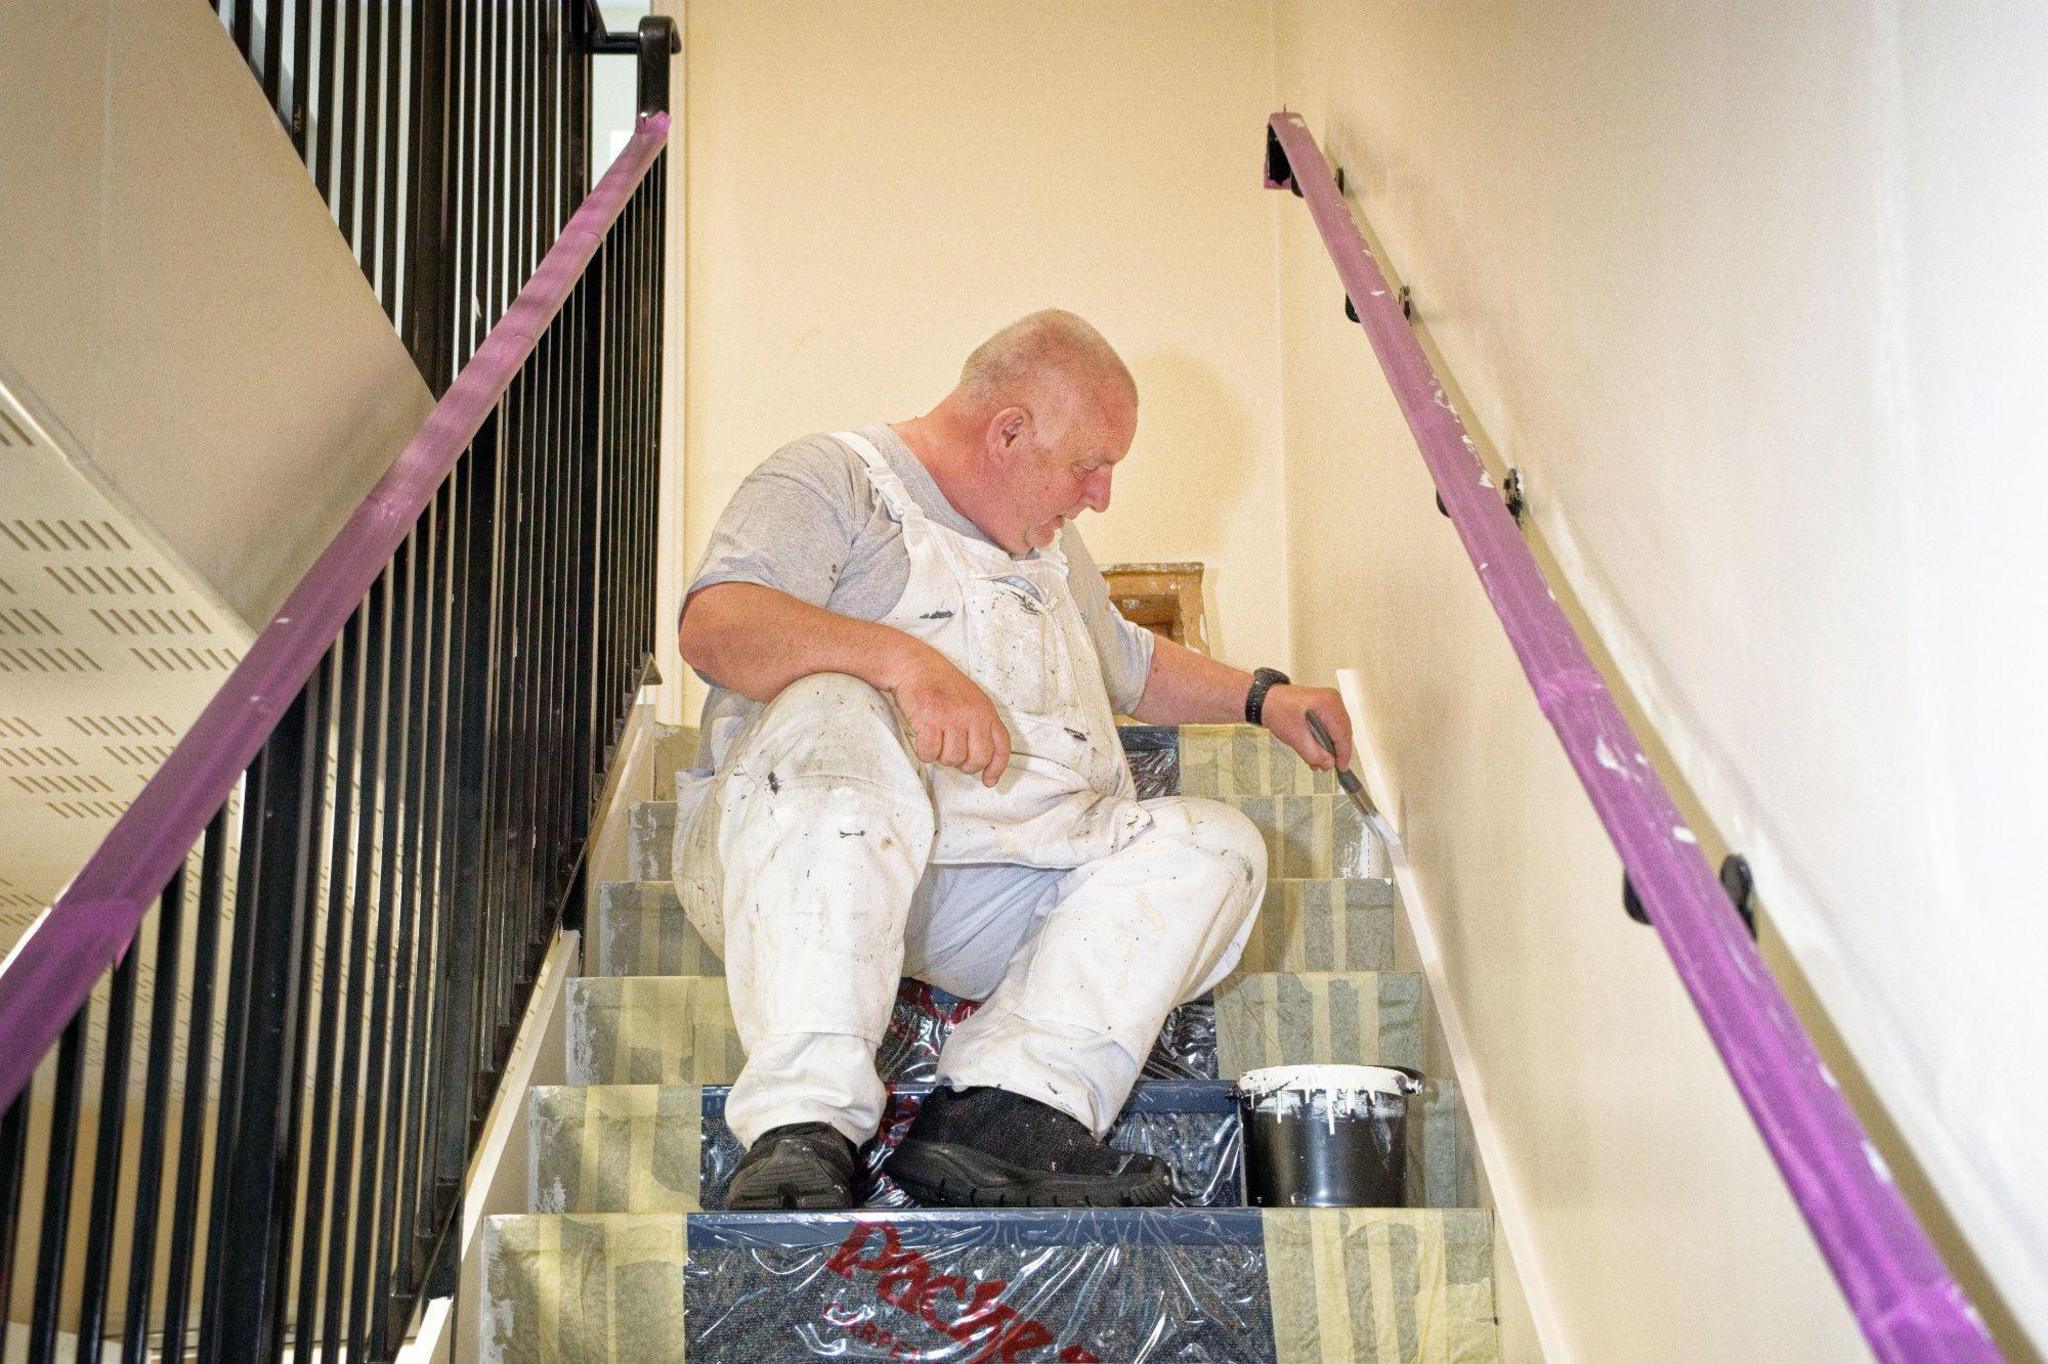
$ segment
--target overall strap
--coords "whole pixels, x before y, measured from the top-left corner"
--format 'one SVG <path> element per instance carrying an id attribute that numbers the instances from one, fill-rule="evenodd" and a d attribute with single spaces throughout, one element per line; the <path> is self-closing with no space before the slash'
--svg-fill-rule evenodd
<path id="1" fill-rule="evenodd" d="M 832 432 L 834 439 L 852 449 L 865 465 L 871 483 L 894 519 L 906 527 L 925 520 L 924 514 L 909 493 L 907 488 L 874 443 L 865 436 L 853 431 Z"/>

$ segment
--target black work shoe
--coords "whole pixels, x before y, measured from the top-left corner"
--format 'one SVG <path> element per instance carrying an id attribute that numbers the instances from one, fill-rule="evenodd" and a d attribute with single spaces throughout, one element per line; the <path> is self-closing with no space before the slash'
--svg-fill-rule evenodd
<path id="1" fill-rule="evenodd" d="M 726 1194 L 726 1209 L 738 1211 L 845 1209 L 854 1206 L 854 1187 L 858 1166 L 853 1144 L 829 1124 L 812 1122 L 774 1128 L 759 1137 L 736 1168 Z"/>
<path id="2" fill-rule="evenodd" d="M 950 1206 L 1154 1206 L 1169 1203 L 1173 1192 L 1170 1167 L 1156 1156 L 1113 1150 L 1093 1137 L 1084 1124 L 1046 1104 L 993 1087 L 976 1087 L 957 1092 L 941 1087 L 931 1092 L 901 1145 L 888 1160 L 885 1172 L 919 1203 Z"/>

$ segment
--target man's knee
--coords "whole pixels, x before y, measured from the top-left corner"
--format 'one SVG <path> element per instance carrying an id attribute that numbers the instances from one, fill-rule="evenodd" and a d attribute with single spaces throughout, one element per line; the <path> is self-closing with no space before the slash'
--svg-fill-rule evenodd
<path id="1" fill-rule="evenodd" d="M 837 673 L 810 674 L 789 684 L 765 706 L 742 744 L 750 767 L 764 763 L 781 780 L 812 778 L 859 780 L 905 790 L 923 790 L 922 776 L 907 745 L 893 703 L 875 687 L 853 676 Z"/>
<path id="2" fill-rule="evenodd" d="M 1176 797 L 1146 803 L 1153 816 L 1153 831 L 1182 845 L 1197 863 L 1241 893 L 1230 899 L 1243 905 L 1246 913 L 1254 912 L 1263 894 L 1268 868 L 1266 841 L 1257 826 L 1241 810 L 1219 801 L 1192 797 Z"/>

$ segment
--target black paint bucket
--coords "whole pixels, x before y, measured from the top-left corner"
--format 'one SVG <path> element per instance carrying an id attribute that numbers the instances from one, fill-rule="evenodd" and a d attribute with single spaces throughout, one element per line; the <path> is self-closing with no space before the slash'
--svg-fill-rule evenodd
<path id="1" fill-rule="evenodd" d="M 1304 1065 L 1263 1068 L 1240 1076 L 1233 1088 L 1243 1128 L 1246 1198 L 1249 1205 L 1276 1207 L 1397 1207 L 1405 1205 L 1406 1123 L 1409 1098 L 1421 1089 L 1421 1076 L 1402 1068 L 1352 1065 Z"/>

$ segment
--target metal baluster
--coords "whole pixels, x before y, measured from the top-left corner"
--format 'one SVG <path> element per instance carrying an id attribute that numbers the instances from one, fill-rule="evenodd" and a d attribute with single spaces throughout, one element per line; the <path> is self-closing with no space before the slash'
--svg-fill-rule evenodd
<path id="1" fill-rule="evenodd" d="M 265 94 L 272 108 L 283 118 L 282 58 L 283 50 L 283 0 L 267 0 L 263 41 L 263 60 L 262 81 Z M 238 6 L 242 16 L 253 10 L 254 0 L 242 0 Z"/>
<path id="2" fill-rule="evenodd" d="M 336 112 L 338 108 L 337 47 L 340 37 L 339 13 L 344 7 L 344 0 L 321 0 L 319 71 L 317 97 L 318 117 L 308 149 L 307 162 L 309 174 L 332 210 L 335 203 L 339 156 Z"/>
<path id="3" fill-rule="evenodd" d="M 471 6 L 464 3 L 450 4 L 449 75 L 451 81 L 449 150 L 452 158 L 448 178 L 450 200 L 443 212 L 448 228 L 449 274 L 444 290 L 450 351 L 448 371 L 443 378 L 452 378 L 470 358 L 468 299 L 475 269 L 475 179 L 476 153 L 473 141 L 475 95 L 473 49 L 477 22 Z"/>
<path id="4" fill-rule="evenodd" d="M 527 77 L 527 55 L 531 32 L 529 6 L 526 0 L 504 0 L 510 36 L 508 52 L 509 107 L 507 113 L 509 150 L 507 163 L 510 189 L 507 199 L 508 237 L 508 268 L 506 274 L 505 307 L 530 275 L 530 244 L 526 206 L 526 193 L 529 180 L 527 150 L 532 92 Z"/>
<path id="5" fill-rule="evenodd" d="M 356 229 L 358 208 L 363 197 L 358 165 L 359 95 L 359 70 L 364 64 L 361 8 L 352 0 L 332 0 L 340 11 L 341 18 L 338 138 L 340 151 L 333 198 L 339 229 L 360 263 L 364 261 Z"/>
<path id="6" fill-rule="evenodd" d="M 412 1028 L 412 1114 L 407 1124 L 402 1186 L 411 1214 L 408 1220 L 410 1240 L 402 1239 L 404 1282 L 415 1299 L 422 1293 L 426 1257 L 433 1251 L 444 1217 L 433 1182 L 432 1143 L 438 1112 L 441 1060 L 439 1024 L 445 1005 L 438 966 L 447 949 L 443 868 L 448 853 L 443 836 L 446 804 L 445 785 L 448 755 L 448 724 L 453 701 L 451 686 L 452 588 L 456 527 L 454 521 L 456 486 L 453 474 L 442 483 L 428 512 L 439 529 L 430 568 L 429 676 L 429 724 L 421 758 L 427 778 L 422 798 L 422 860 L 417 876 L 420 945 L 416 952 L 418 989 Z"/>
<path id="7" fill-rule="evenodd" d="M 147 1035 L 145 1080 L 127 1297 L 124 1304 L 123 1364 L 142 1364 L 148 1353 L 148 1328 L 153 1285 L 172 1056 L 176 1035 L 176 1014 L 186 872 L 181 864 L 159 902 L 150 1021 Z M 188 1049 L 206 1050 L 197 1039 L 188 1038 Z"/>
<path id="8" fill-rule="evenodd" d="M 387 100 L 386 75 L 390 62 L 383 40 L 385 10 L 394 0 L 362 0 L 364 65 L 363 120 L 361 132 L 360 249 L 357 253 L 366 277 L 382 303 L 380 274 L 383 183 L 382 179 L 384 142 L 380 136 L 383 111 Z"/>
<path id="9" fill-rule="evenodd" d="M 122 1162 L 121 1145 L 128 1105 L 128 1075 L 132 1041 L 139 942 L 131 942 L 111 973 L 99 1094 L 99 1118 L 94 1149 L 94 1176 L 89 1206 L 86 1249 L 75 1357 L 82 1364 L 96 1364 L 102 1348 Z"/>
<path id="10" fill-rule="evenodd" d="M 459 1205 L 461 1179 L 466 1167 L 477 1065 L 476 1032 L 483 1008 L 487 843 L 485 774 L 488 769 L 489 608 L 495 561 L 491 554 L 496 415 L 489 417 L 460 463 L 458 614 L 452 645 L 457 651 L 455 792 L 450 805 L 449 922 L 452 927 L 444 970 L 445 1009 L 437 1051 L 442 1060 L 435 1166 L 437 1185 L 450 1205 Z"/>
<path id="11" fill-rule="evenodd" d="M 253 21 L 253 7 L 257 0 L 235 0 L 236 6 L 232 21 L 232 31 L 235 44 L 253 68 L 257 63 L 254 44 Z"/>
<path id="12" fill-rule="evenodd" d="M 254 973 L 252 900 L 255 896 L 269 803 L 265 795 L 275 742 L 267 742 L 245 775 L 238 838 L 234 928 L 227 965 L 227 995 L 221 1064 L 221 1093 L 215 1125 L 210 1213 L 206 1220 L 206 1268 L 201 1297 L 200 1354 L 203 1359 L 219 1358 L 223 1283 L 228 1236 L 226 1206 L 232 1182 L 227 1163 L 242 1101 L 243 1050 L 248 1008 L 247 996 Z"/>
<path id="13" fill-rule="evenodd" d="M 27 1131 L 34 1081 L 33 1075 L 0 1120 L 0 1306 L 7 1308 L 10 1320 L 16 1259 L 19 1242 L 21 1199 L 27 1154 Z M 0 1364 L 4 1364 L 8 1352 L 9 1334 L 5 1321 L 0 1321 Z"/>
<path id="14" fill-rule="evenodd" d="M 426 776 L 428 678 L 436 641 L 432 604 L 439 529 L 432 500 L 414 530 L 414 550 L 408 574 L 410 651 L 408 669 L 404 812 L 400 853 L 398 941 L 392 964 L 394 991 L 390 1028 L 391 1075 L 380 1201 L 385 1224 L 379 1237 L 373 1282 L 380 1285 L 386 1301 L 376 1304 L 375 1350 L 382 1355 L 392 1338 L 394 1298 L 409 1294 L 413 1254 L 405 1154 L 418 1104 L 416 1062 L 417 1009 L 427 993 L 423 986 L 415 993 L 425 935 L 421 930 L 425 822 L 421 815 Z"/>
<path id="15" fill-rule="evenodd" d="M 504 248 L 504 203 L 506 196 L 506 122 L 503 115 L 506 108 L 506 15 L 503 4 L 490 4 L 482 9 L 489 21 L 484 57 L 489 76 L 489 97 L 485 103 L 485 129 L 489 129 L 489 150 L 483 159 L 485 178 L 482 201 L 489 216 L 485 239 L 487 245 L 479 291 L 483 313 L 477 320 L 477 343 L 504 311 L 504 277 L 508 273 Z"/>
<path id="16" fill-rule="evenodd" d="M 46 1176 L 40 1245 L 29 1336 L 29 1364 L 54 1364 L 63 1282 L 67 1259 L 70 1199 L 73 1182 L 82 1080 L 82 1052 L 88 1004 L 79 1008 L 60 1039 L 47 1148 Z"/>
<path id="17" fill-rule="evenodd" d="M 229 1184 L 212 1233 L 223 1246 L 216 1341 L 223 1361 L 248 1361 L 279 1357 L 286 1269 L 293 1229 L 294 1166 L 288 1155 L 296 1120 L 298 1086 L 290 1068 L 298 1050 L 298 978 L 303 962 L 301 940 L 311 884 L 311 828 L 323 766 L 321 674 L 316 671 L 289 706 L 267 744 L 258 881 L 238 888 L 242 916 L 251 921 L 248 982 L 242 989 L 241 1077 L 231 1124 L 225 1111 L 216 1170 Z"/>
<path id="18" fill-rule="evenodd" d="M 402 262 L 403 307 L 410 348 L 435 396 L 444 394 L 453 377 L 451 358 L 453 221 L 449 167 L 450 88 L 448 64 L 448 38 L 453 15 L 464 7 L 444 0 L 413 0 L 412 101 L 415 112 L 415 135 L 410 141 L 409 222 Z"/>
<path id="19" fill-rule="evenodd" d="M 356 1224 L 351 1274 L 348 1356 L 360 1358 L 381 1318 L 386 1283 L 373 1275 L 372 1250 L 377 1240 L 389 1232 L 383 1220 L 389 1210 L 376 1201 L 382 1170 L 391 1156 L 383 1141 L 389 1054 L 390 1008 L 396 926 L 404 898 L 395 882 L 405 807 L 403 790 L 408 696 L 405 680 L 412 650 L 411 619 L 412 566 L 417 552 L 417 530 L 406 538 L 387 571 L 392 593 L 390 602 L 391 652 L 382 779 L 385 793 L 377 903 L 378 919 L 372 1007 L 369 1014 L 360 1159 L 354 1211 Z"/>
<path id="20" fill-rule="evenodd" d="M 399 134 L 401 113 L 404 109 L 402 8 L 406 0 L 379 0 L 384 20 L 384 64 L 382 88 L 384 127 L 380 165 L 381 223 L 378 260 L 378 294 L 387 315 L 396 318 L 398 310 L 397 274 L 399 206 L 402 181 L 400 160 L 403 150 Z"/>
<path id="21" fill-rule="evenodd" d="M 360 1278 L 349 1279 L 352 1211 L 359 1217 L 362 1162 L 357 1157 L 358 1104 L 363 1092 L 360 1076 L 365 997 L 371 989 L 369 947 L 374 860 L 379 842 L 379 815 L 390 702 L 389 662 L 391 649 L 390 574 L 388 567 L 356 612 L 362 665 L 359 677 L 359 791 L 353 829 L 348 960 L 346 969 L 347 995 L 341 1011 L 342 1035 L 335 1141 L 321 1329 L 323 1359 L 340 1358 L 351 1293 L 361 1293 Z"/>
<path id="22" fill-rule="evenodd" d="M 327 850 L 328 868 L 320 993 L 307 1143 L 303 1222 L 293 1322 L 295 1354 L 308 1354 L 318 1320 L 318 1289 L 322 1266 L 322 1231 L 334 1144 L 332 1117 L 336 1081 L 335 1044 L 341 1000 L 347 987 L 345 941 L 351 895 L 349 850 L 355 819 L 355 795 L 363 722 L 359 703 L 361 660 L 360 635 L 364 608 L 360 606 L 338 636 L 329 657 L 336 758 L 333 807 Z M 346 1172 L 335 1172 L 332 1177 L 340 1181 Z"/>
<path id="23" fill-rule="evenodd" d="M 566 310 L 572 318 L 572 448 L 575 453 L 575 496 L 578 512 L 578 565 L 573 594 L 578 628 L 572 662 L 578 743 L 575 758 L 577 778 L 575 807 L 586 821 L 592 816 L 596 769 L 602 758 L 602 740 L 598 731 L 599 690 L 595 676 L 599 613 L 598 544 L 602 515 L 598 500 L 599 472 L 591 388 L 593 338 L 590 328 L 589 288 L 586 280 L 575 287 Z"/>
<path id="24" fill-rule="evenodd" d="M 195 919 L 191 1002 L 187 1018 L 187 1058 L 183 1089 L 178 1162 L 162 1336 L 164 1353 L 182 1357 L 190 1302 L 192 1270 L 198 1233 L 199 1194 L 212 1049 L 212 1025 L 218 932 L 223 902 L 223 879 L 228 822 L 225 805 L 212 820 L 202 841 L 200 884 Z"/>

